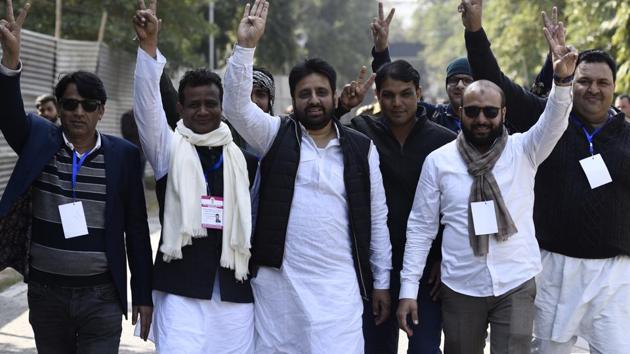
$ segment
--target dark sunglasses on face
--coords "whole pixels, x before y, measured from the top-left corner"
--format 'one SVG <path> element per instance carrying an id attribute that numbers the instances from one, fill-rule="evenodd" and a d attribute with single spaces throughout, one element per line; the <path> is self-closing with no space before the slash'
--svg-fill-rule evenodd
<path id="1" fill-rule="evenodd" d="M 89 112 L 93 112 L 97 110 L 101 103 L 99 100 L 93 99 L 80 100 L 72 99 L 62 99 L 60 102 L 63 109 L 67 111 L 73 111 L 77 108 L 80 103 L 84 111 Z"/>
<path id="2" fill-rule="evenodd" d="M 485 117 L 490 119 L 495 118 L 499 113 L 500 109 L 499 107 L 485 106 L 487 107 L 471 106 L 463 107 L 464 112 L 467 117 L 474 118 L 478 117 L 481 111 L 483 111 Z"/>

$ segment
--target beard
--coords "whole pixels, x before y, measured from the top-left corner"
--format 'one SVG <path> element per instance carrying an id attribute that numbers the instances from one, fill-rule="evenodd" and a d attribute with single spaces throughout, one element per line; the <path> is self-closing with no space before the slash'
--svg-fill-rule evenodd
<path id="1" fill-rule="evenodd" d="M 462 124 L 462 132 L 467 141 L 472 145 L 476 147 L 484 147 L 491 146 L 497 138 L 501 136 L 503 132 L 504 127 L 502 123 L 497 126 L 491 129 L 487 136 L 481 137 L 475 135 L 472 130 L 474 126 L 469 129 Z"/>
<path id="2" fill-rule="evenodd" d="M 323 106 L 311 106 L 301 110 L 295 110 L 294 114 L 296 119 L 308 130 L 318 130 L 323 128 L 331 121 L 332 117 L 332 109 L 328 109 Z M 308 113 L 308 110 L 312 108 L 318 108 L 322 110 L 322 113 L 319 115 L 313 116 Z"/>

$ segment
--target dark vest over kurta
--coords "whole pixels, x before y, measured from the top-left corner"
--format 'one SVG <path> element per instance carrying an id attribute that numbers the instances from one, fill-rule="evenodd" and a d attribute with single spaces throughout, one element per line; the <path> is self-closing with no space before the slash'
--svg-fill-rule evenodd
<path id="1" fill-rule="evenodd" d="M 187 297 L 202 299 L 211 299 L 215 277 L 218 271 L 221 299 L 223 301 L 239 303 L 250 303 L 254 301 L 249 279 L 243 282 L 236 281 L 234 271 L 220 267 L 219 263 L 221 255 L 222 239 L 222 231 L 209 229 L 207 237 L 193 239 L 192 244 L 182 248 L 182 259 L 163 262 L 163 254 L 158 250 L 155 261 L 153 286 L 156 290 Z M 210 149 L 203 147 L 196 147 L 198 152 L 204 171 L 210 171 L 222 152 L 221 148 Z M 212 195 L 223 197 L 223 167 L 214 172 L 209 175 L 209 182 Z M 156 182 L 156 193 L 160 208 L 160 221 L 164 223 L 163 217 L 166 187 L 168 174 Z M 251 186 L 253 182 L 257 167 L 257 159 L 252 155 L 244 152 Z"/>
<path id="2" fill-rule="evenodd" d="M 282 118 L 280 128 L 271 147 L 261 162 L 261 180 L 260 197 L 256 227 L 253 242 L 253 260 L 256 265 L 280 268 L 283 260 L 286 235 L 300 156 L 302 134 L 298 123 L 291 116 Z M 349 212 L 350 230 L 354 264 L 362 296 L 366 298 L 371 294 L 373 279 L 369 261 L 371 234 L 370 171 L 368 159 L 370 139 L 360 133 L 342 126 L 335 120 L 338 130 L 344 165 L 344 181 Z"/>

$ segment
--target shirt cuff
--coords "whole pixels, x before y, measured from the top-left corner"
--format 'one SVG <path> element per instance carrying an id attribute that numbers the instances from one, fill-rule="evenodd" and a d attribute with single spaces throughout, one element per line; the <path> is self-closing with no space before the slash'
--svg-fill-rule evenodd
<path id="1" fill-rule="evenodd" d="M 375 278 L 373 284 L 373 288 L 376 289 L 382 290 L 386 290 L 390 288 L 390 274 L 389 270 L 382 273 L 384 274 L 379 274 L 377 277 L 375 273 Z"/>
<path id="2" fill-rule="evenodd" d="M 253 66 L 253 63 L 255 48 L 248 48 L 242 47 L 236 44 L 232 56 L 232 60 L 235 64 L 239 65 L 248 66 Z"/>
<path id="3" fill-rule="evenodd" d="M 140 74 L 141 77 L 153 77 L 157 74 L 158 77 L 161 77 L 163 69 L 167 62 L 166 58 L 162 54 L 157 48 L 156 53 L 156 58 L 154 58 L 147 53 L 139 47 L 137 54 L 137 60 L 147 64 L 145 65 L 137 66 L 136 74 Z"/>
<path id="4" fill-rule="evenodd" d="M 553 100 L 554 102 L 566 104 L 567 103 L 571 103 L 573 99 L 573 85 L 565 86 L 557 86 L 554 82 L 550 91 L 549 98 Z"/>
<path id="5" fill-rule="evenodd" d="M 19 61 L 18 68 L 14 70 L 15 69 L 10 69 L 0 63 L 0 73 L 5 76 L 12 77 L 16 76 L 20 74 L 22 70 L 22 63 L 23 62 Z"/>
<path id="6" fill-rule="evenodd" d="M 419 283 L 416 283 L 402 282 L 400 291 L 399 295 L 399 299 L 412 299 L 417 300 L 418 293 L 419 289 Z"/>

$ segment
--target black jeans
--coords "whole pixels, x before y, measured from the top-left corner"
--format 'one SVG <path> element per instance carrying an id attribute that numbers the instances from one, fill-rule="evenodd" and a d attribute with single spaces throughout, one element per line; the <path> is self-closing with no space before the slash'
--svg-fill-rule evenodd
<path id="1" fill-rule="evenodd" d="M 113 284 L 74 288 L 53 286 L 30 281 L 28 287 L 29 321 L 34 331 L 36 346 L 39 354 L 67 354 L 71 353 L 84 354 L 99 353 L 97 354 L 118 353 L 120 339 L 122 328 L 122 312 L 117 292 Z"/>
<path id="2" fill-rule="evenodd" d="M 432 300 L 430 294 L 432 285 L 428 284 L 428 280 L 431 266 L 427 265 L 420 284 L 418 295 L 418 307 L 419 325 L 411 325 L 414 332 L 413 336 L 408 338 L 409 342 L 407 350 L 407 354 L 441 354 L 440 348 L 442 323 L 441 303 Z M 365 354 L 394 354 L 398 353 L 399 328 L 396 316 L 396 311 L 398 306 L 399 284 L 399 272 L 392 272 L 391 287 L 390 293 L 392 304 L 390 316 L 385 322 L 378 326 L 374 325 L 374 319 L 372 312 L 371 302 L 364 301 L 363 330 L 365 345 Z"/>

